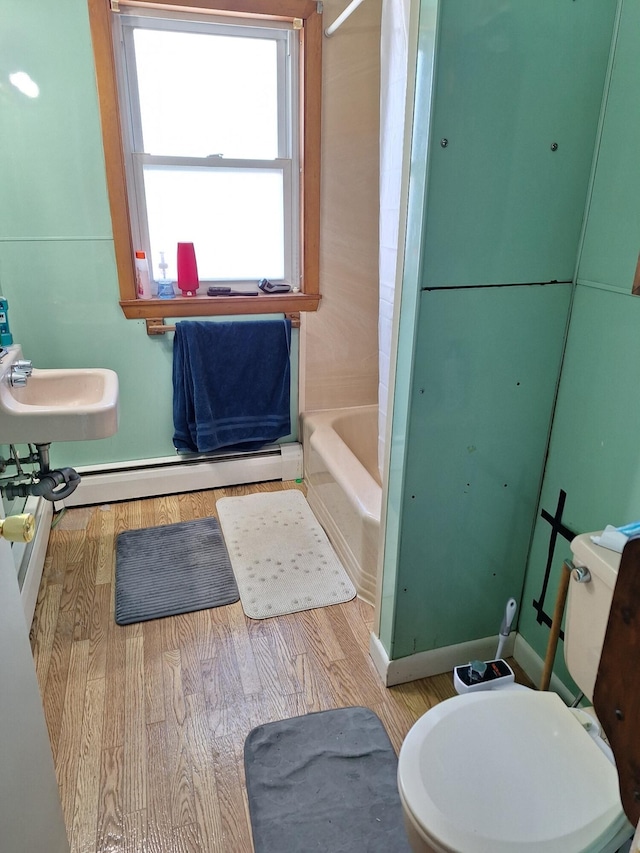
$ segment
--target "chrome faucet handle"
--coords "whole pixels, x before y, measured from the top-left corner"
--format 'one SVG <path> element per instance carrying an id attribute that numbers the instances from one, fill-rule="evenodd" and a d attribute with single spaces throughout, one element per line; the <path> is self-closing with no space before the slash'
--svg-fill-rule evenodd
<path id="1" fill-rule="evenodd" d="M 591 574 L 588 568 L 583 566 L 574 566 L 571 572 L 571 576 L 576 582 L 581 583 L 587 583 L 591 581 Z"/>
<path id="2" fill-rule="evenodd" d="M 30 376 L 33 370 L 33 365 L 31 360 L 16 360 L 13 365 L 13 369 L 18 372 L 25 374 L 26 376 Z"/>
<path id="3" fill-rule="evenodd" d="M 27 385 L 28 374 L 19 370 L 16 370 L 13 364 L 9 373 L 9 381 L 12 387 L 23 387 Z"/>

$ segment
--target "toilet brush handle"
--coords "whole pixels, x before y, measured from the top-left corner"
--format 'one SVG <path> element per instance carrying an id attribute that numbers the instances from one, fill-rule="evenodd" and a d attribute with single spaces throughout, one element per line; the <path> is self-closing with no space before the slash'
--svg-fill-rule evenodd
<path id="1" fill-rule="evenodd" d="M 500 629 L 500 635 L 506 638 L 510 633 L 513 620 L 517 606 L 517 602 L 514 598 L 510 598 L 506 604 L 505 613 Z"/>
<path id="2" fill-rule="evenodd" d="M 502 653 L 506 642 L 511 632 L 511 627 L 515 614 L 517 606 L 517 602 L 514 598 L 510 598 L 507 603 L 505 609 L 505 613 L 501 625 L 498 638 L 498 644 L 495 657 L 498 659 L 502 657 Z"/>

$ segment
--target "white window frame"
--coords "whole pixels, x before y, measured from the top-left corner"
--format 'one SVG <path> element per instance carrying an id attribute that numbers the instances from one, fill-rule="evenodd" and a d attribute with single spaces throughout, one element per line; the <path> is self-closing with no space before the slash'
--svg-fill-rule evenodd
<path id="1" fill-rule="evenodd" d="M 137 7 L 121 7 L 113 28 L 114 54 L 120 101 L 121 128 L 131 232 L 134 245 L 142 248 L 151 257 L 143 172 L 145 165 L 194 169 L 257 170 L 276 170 L 283 174 L 284 250 L 284 282 L 294 287 L 301 287 L 300 211 L 299 92 L 299 73 L 298 42 L 295 30 L 289 22 L 252 19 L 241 19 L 230 25 L 229 19 L 207 14 L 183 13 Z M 142 132 L 135 65 L 133 31 L 135 27 L 186 32 L 209 33 L 246 38 L 264 38 L 267 30 L 273 30 L 278 46 L 278 158 L 269 160 L 235 159 L 212 155 L 203 158 L 151 155 L 142 151 Z M 234 279 L 230 284 L 244 283 L 241 279 Z M 226 283 L 216 278 L 215 284 Z"/>

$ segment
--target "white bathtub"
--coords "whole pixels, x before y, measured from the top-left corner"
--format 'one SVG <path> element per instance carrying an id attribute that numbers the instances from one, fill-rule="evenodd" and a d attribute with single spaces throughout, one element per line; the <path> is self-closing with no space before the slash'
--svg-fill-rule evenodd
<path id="1" fill-rule="evenodd" d="M 316 516 L 326 531 L 332 544 L 356 588 L 358 596 L 373 605 L 375 598 L 382 491 L 377 465 L 378 406 L 367 406 L 305 413 L 302 416 L 304 471 L 308 500 Z"/>

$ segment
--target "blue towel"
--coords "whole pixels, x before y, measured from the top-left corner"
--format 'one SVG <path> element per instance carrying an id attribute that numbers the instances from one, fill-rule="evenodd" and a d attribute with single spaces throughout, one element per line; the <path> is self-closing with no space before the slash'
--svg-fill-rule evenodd
<path id="1" fill-rule="evenodd" d="M 290 354 L 291 322 L 286 319 L 262 321 L 209 322 L 177 322 L 173 356 L 173 391 L 174 445 L 179 452 L 209 452 L 224 448 L 251 450 L 289 434 L 291 430 L 290 413 Z"/>

